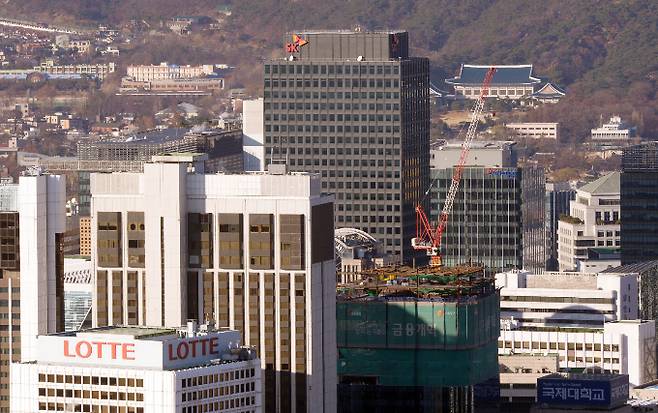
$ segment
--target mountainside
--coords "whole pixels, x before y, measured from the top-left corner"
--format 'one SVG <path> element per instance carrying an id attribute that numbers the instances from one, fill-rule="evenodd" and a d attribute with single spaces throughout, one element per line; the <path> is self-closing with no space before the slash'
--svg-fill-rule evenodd
<path id="1" fill-rule="evenodd" d="M 0 16 L 21 16 L 48 21 L 91 26 L 103 22 L 121 24 L 133 19 L 144 19 L 152 22 L 177 15 L 214 14 L 219 6 L 230 6 L 232 13 L 221 36 L 192 43 L 174 42 L 185 49 L 178 52 L 171 45 L 158 52 L 156 47 L 146 48 L 160 58 L 173 54 L 193 56 L 197 46 L 207 55 L 215 52 L 220 57 L 240 60 L 229 62 L 239 67 L 250 67 L 249 75 L 240 79 L 248 86 L 258 87 L 260 79 L 253 79 L 258 72 L 254 69 L 263 58 L 283 55 L 282 34 L 289 30 L 315 28 L 349 28 L 359 25 L 366 29 L 399 28 L 409 30 L 413 53 L 431 57 L 433 83 L 440 85 L 443 79 L 454 74 L 461 63 L 502 64 L 534 63 L 536 75 L 566 87 L 570 96 L 556 107 L 540 111 L 532 116 L 548 120 L 563 112 L 570 116 L 578 115 L 591 118 L 586 124 L 598 121 L 600 115 L 616 111 L 639 122 L 640 133 L 658 139 L 658 105 L 656 101 L 656 85 L 658 81 L 658 2 L 650 0 L 349 0 L 235 0 L 231 1 L 189 0 L 183 3 L 179 0 L 6 0 L 0 7 Z"/>

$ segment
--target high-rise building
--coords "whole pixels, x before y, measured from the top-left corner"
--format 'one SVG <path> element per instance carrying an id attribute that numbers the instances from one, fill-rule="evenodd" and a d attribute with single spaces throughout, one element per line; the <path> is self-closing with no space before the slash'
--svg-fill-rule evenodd
<path id="1" fill-rule="evenodd" d="M 546 215 L 546 255 L 547 257 L 546 270 L 551 271 L 555 271 L 559 269 L 557 244 L 558 224 L 560 216 L 569 214 L 570 202 L 574 200 L 576 191 L 572 188 L 570 184 L 565 182 L 555 183 L 550 183 L 546 182 L 546 205 L 545 209 Z M 81 233 L 81 243 L 82 241 L 82 231 Z"/>
<path id="2" fill-rule="evenodd" d="M 559 218 L 558 227 L 558 259 L 560 271 L 577 271 L 594 272 L 619 265 L 620 231 L 620 172 L 613 172 L 583 186 L 576 191 L 576 199 L 570 202 L 570 213 Z"/>
<path id="3" fill-rule="evenodd" d="M 0 234 L 2 253 L 0 259 L 0 316 L 3 320 L 3 327 L 0 332 L 0 412 L 9 412 L 9 365 L 13 362 L 32 359 L 35 355 L 37 335 L 64 330 L 63 255 L 63 235 L 65 231 L 65 181 L 61 176 L 37 175 L 20 177 L 18 184 L 0 184 Z"/>
<path id="4" fill-rule="evenodd" d="M 357 228 L 369 233 L 381 242 L 384 252 L 395 255 L 407 262 L 415 255 L 409 241 L 415 236 L 415 207 L 421 200 L 429 184 L 429 59 L 409 56 L 408 33 L 403 31 L 306 31 L 287 34 L 284 40 L 286 56 L 264 63 L 264 129 L 266 163 L 287 162 L 291 170 L 321 173 L 322 192 L 336 194 L 336 226 Z"/>
<path id="5" fill-rule="evenodd" d="M 151 327 L 105 327 L 81 331 L 38 336 L 38 352 L 33 360 L 12 364 L 11 411 L 17 413 L 28 413 L 50 411 L 90 412 L 167 413 L 230 412 L 262 413 L 262 385 L 260 363 L 254 351 L 240 346 L 240 332 L 231 330 L 200 329 L 192 321 L 188 327 L 176 329 Z"/>
<path id="6" fill-rule="evenodd" d="M 299 173 L 203 174 L 205 155 L 173 155 L 155 157 L 153 162 L 144 164 L 144 173 L 92 174 L 92 258 L 95 273 L 94 326 L 119 324 L 173 327 L 194 319 L 242 331 L 242 342 L 257 349 L 264 371 L 264 405 L 267 412 L 332 412 L 336 410 L 335 280 L 333 208 L 332 197 L 322 195 L 318 175 Z"/>
<path id="7" fill-rule="evenodd" d="M 545 265 L 545 230 L 544 226 L 545 188 L 544 170 L 536 167 L 499 167 L 467 166 L 463 172 L 460 188 L 455 199 L 452 211 L 442 238 L 441 252 L 444 264 L 452 266 L 470 262 L 479 263 L 492 270 L 501 269 L 523 268 L 538 271 L 543 270 Z M 454 171 L 454 167 L 432 168 L 433 187 L 430 193 L 432 206 L 431 217 L 438 217 L 451 183 Z"/>
<path id="8" fill-rule="evenodd" d="M 500 319 L 498 291 L 495 287 L 493 277 L 485 277 L 482 267 L 421 267 L 392 266 L 364 271 L 363 280 L 340 285 L 337 306 L 337 342 L 339 349 L 338 371 L 339 381 L 339 411 L 354 412 L 481 412 L 483 407 L 477 403 L 478 395 L 475 386 L 498 378 L 497 342 Z"/>
<path id="9" fill-rule="evenodd" d="M 68 257 L 64 259 L 64 316 L 65 318 L 64 331 L 74 331 L 91 327 L 92 315 L 91 311 L 93 286 L 92 281 L 92 264 L 89 258 L 73 257 Z"/>
<path id="10" fill-rule="evenodd" d="M 620 179 L 620 205 L 621 221 L 620 225 L 621 237 L 621 261 L 623 265 L 658 259 L 658 143 L 651 142 L 623 149 Z"/>

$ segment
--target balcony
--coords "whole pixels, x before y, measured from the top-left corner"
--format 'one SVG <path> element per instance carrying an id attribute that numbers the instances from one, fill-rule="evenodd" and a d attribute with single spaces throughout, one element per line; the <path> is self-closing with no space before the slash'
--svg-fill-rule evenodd
<path id="1" fill-rule="evenodd" d="M 567 223 L 575 225 L 580 224 L 584 224 L 584 220 L 583 222 L 580 218 L 570 216 L 570 215 L 569 215 L 564 214 L 560 215 L 559 220 Z"/>

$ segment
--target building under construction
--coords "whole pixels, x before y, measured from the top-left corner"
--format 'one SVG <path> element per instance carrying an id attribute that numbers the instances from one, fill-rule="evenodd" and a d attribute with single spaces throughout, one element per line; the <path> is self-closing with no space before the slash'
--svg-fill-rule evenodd
<path id="1" fill-rule="evenodd" d="M 370 411 L 467 412 L 474 411 L 479 399 L 487 400 L 485 406 L 491 406 L 497 398 L 498 375 L 497 340 L 499 333 L 499 294 L 492 278 L 486 277 L 482 267 L 428 267 L 416 268 L 395 266 L 364 271 L 361 281 L 348 284 L 339 284 L 337 292 L 337 329 L 339 389 L 339 411 L 363 412 Z M 476 410 L 483 411 L 483 405 L 478 405 Z"/>

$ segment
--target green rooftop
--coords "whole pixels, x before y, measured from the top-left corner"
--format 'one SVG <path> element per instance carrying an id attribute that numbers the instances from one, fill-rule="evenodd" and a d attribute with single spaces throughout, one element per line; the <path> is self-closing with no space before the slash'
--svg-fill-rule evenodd
<path id="1" fill-rule="evenodd" d="M 594 181 L 584 185 L 578 190 L 582 191 L 587 192 L 593 195 L 620 194 L 620 172 L 617 171 L 603 176 Z"/>

